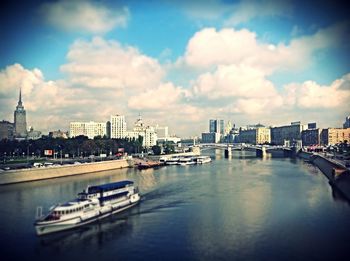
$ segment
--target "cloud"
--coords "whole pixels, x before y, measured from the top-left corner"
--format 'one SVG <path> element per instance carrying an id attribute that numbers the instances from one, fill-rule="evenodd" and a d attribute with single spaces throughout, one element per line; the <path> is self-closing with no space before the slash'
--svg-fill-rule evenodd
<path id="1" fill-rule="evenodd" d="M 270 81 L 266 80 L 263 72 L 249 66 L 243 65 L 238 66 L 236 65 L 230 65 L 228 66 L 220 65 L 214 73 L 206 73 L 199 76 L 193 88 L 194 94 L 200 96 L 205 96 L 209 99 L 220 99 L 226 97 L 233 97 L 254 98 L 258 97 L 262 98 L 267 97 L 275 97 L 277 93 L 274 86 Z"/>
<path id="2" fill-rule="evenodd" d="M 160 84 L 157 88 L 145 90 L 145 91 L 138 94 L 129 98 L 128 103 L 128 108 L 135 110 L 171 110 L 179 104 L 181 103 L 183 98 L 187 95 L 187 91 L 180 87 L 176 87 L 173 83 L 167 82 L 169 83 Z"/>
<path id="3" fill-rule="evenodd" d="M 21 93 L 26 94 L 30 93 L 33 89 L 35 85 L 40 84 L 43 80 L 43 75 L 41 71 L 37 68 L 30 70 L 24 69 L 21 65 L 16 63 L 15 65 L 8 66 L 4 69 L 0 71 L 0 96 L 10 97 L 18 93 L 21 88 L 23 92 Z"/>
<path id="4" fill-rule="evenodd" d="M 221 65 L 229 65 L 233 64 L 237 65 L 244 64 L 258 69 L 263 71 L 267 74 L 271 74 L 277 71 L 285 70 L 293 70 L 297 71 L 308 67 L 313 61 L 313 56 L 316 51 L 339 46 L 346 40 L 349 35 L 348 27 L 346 23 L 339 23 L 320 30 L 311 35 L 307 35 L 292 39 L 288 45 L 282 42 L 277 44 L 263 43 L 258 41 L 255 33 L 245 29 L 237 30 L 230 28 L 226 28 L 219 30 L 212 28 L 205 28 L 194 34 L 192 38 L 188 42 L 184 56 L 180 57 L 176 63 L 177 67 L 186 66 L 197 68 L 204 70 Z"/>
<path id="5" fill-rule="evenodd" d="M 225 26 L 235 26 L 249 21 L 257 17 L 272 16 L 290 16 L 292 12 L 292 6 L 290 1 L 263 0 L 259 1 L 244 0 L 234 6 L 233 13 L 224 23 Z"/>
<path id="6" fill-rule="evenodd" d="M 74 114 L 75 111 L 82 111 L 83 107 L 88 105 L 93 106 L 95 101 L 86 99 L 86 95 L 83 90 L 69 88 L 65 81 L 45 81 L 43 74 L 40 70 L 36 68 L 31 70 L 25 68 L 19 64 L 15 64 L 8 66 L 0 72 L 0 107 L 1 115 L 8 120 L 13 121 L 13 112 L 17 103 L 19 89 L 22 88 L 22 100 L 27 113 L 27 122 L 28 126 L 34 125 L 35 129 L 44 130 L 50 129 L 54 126 L 60 128 L 66 124 L 67 118 Z"/>
<path id="7" fill-rule="evenodd" d="M 92 33 L 105 33 L 117 27 L 125 27 L 130 13 L 126 7 L 111 9 L 95 2 L 80 0 L 73 1 L 65 0 L 61 0 L 59 1 L 50 3 L 46 3 L 41 7 L 41 11 L 48 23 L 58 28 L 68 31 L 82 31 Z"/>
<path id="8" fill-rule="evenodd" d="M 285 86 L 286 104 L 290 106 L 296 106 L 300 108 L 307 109 L 328 109 L 337 108 L 348 107 L 348 102 L 350 98 L 350 91 L 342 86 L 349 86 L 350 82 L 350 74 L 346 74 L 341 78 L 334 81 L 328 86 L 323 86 L 319 84 L 314 81 L 306 81 L 300 84 L 296 83 L 292 83 Z"/>
<path id="9" fill-rule="evenodd" d="M 157 86 L 164 74 L 163 69 L 157 60 L 142 54 L 138 49 L 130 46 L 123 46 L 118 42 L 112 40 L 108 41 L 100 37 L 94 37 L 90 42 L 81 40 L 78 40 L 71 46 L 67 56 L 69 63 L 61 66 L 61 71 L 68 74 L 70 83 L 78 85 L 95 88 L 109 88 L 117 90 L 124 90 L 128 88 L 137 89 L 147 88 Z"/>

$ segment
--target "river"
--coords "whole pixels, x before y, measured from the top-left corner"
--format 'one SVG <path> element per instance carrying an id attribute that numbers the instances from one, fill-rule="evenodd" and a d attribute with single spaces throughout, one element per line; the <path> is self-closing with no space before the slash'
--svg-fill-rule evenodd
<path id="1" fill-rule="evenodd" d="M 170 166 L 147 170 L 125 169 L 71 177 L 3 186 L 0 187 L 0 238 L 1 260 L 197 260 L 334 260 L 338 257 L 347 255 L 350 239 L 350 205 L 333 191 L 324 175 L 314 166 L 299 159 L 281 158 L 256 158 L 255 153 L 236 151 L 230 159 L 225 159 L 222 150 L 212 150 L 205 153 L 214 159 L 210 164 L 187 166 Z M 78 229 L 40 237 L 36 237 L 33 225 L 37 206 L 42 206 L 47 209 L 54 204 L 74 198 L 76 194 L 90 185 L 119 181 L 126 179 L 134 180 L 143 196 L 140 204 L 132 209 Z"/>

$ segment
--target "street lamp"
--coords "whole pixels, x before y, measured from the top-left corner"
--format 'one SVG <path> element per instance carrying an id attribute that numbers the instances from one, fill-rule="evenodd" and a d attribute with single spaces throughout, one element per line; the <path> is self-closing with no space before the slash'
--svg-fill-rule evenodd
<path id="1" fill-rule="evenodd" d="M 4 153 L 4 165 L 6 162 L 6 157 L 7 153 L 5 151 Z"/>
<path id="2" fill-rule="evenodd" d="M 62 164 L 62 147 L 60 145 L 58 146 L 60 150 L 61 162 L 61 166 Z"/>

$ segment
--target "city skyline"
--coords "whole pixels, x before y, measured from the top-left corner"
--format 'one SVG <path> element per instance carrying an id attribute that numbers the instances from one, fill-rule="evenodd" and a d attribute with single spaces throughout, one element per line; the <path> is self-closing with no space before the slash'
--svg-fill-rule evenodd
<path id="1" fill-rule="evenodd" d="M 3 40 L 0 44 L 0 120 L 12 120 L 20 87 L 27 114 L 27 123 L 44 132 L 60 129 L 67 130 L 71 121 L 98 121 L 108 119 L 110 115 L 121 114 L 131 121 L 140 113 L 153 125 L 157 123 L 168 126 L 173 132 L 182 137 L 195 136 L 207 130 L 208 118 L 230 120 L 238 126 L 261 122 L 270 125 L 286 125 L 293 121 L 316 122 L 320 128 L 341 127 L 345 117 L 349 115 L 350 82 L 350 62 L 347 58 L 350 46 L 346 44 L 349 36 L 349 21 L 345 11 L 337 3 L 319 2 L 317 7 L 311 4 L 288 1 L 212 1 L 203 4 L 199 1 L 152 1 L 121 1 L 117 4 L 113 1 L 27 1 L 19 5 L 7 3 L 1 11 L 1 32 Z"/>

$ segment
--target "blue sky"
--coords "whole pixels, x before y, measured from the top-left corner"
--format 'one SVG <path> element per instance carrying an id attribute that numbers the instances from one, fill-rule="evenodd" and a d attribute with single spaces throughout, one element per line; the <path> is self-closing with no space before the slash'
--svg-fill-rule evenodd
<path id="1" fill-rule="evenodd" d="M 208 129 L 208 119 L 219 117 L 242 126 L 259 122 L 268 125 L 284 125 L 297 120 L 318 122 L 321 127 L 339 126 L 348 114 L 350 70 L 349 49 L 349 21 L 345 8 L 335 1 L 318 1 L 317 6 L 311 1 L 221 1 L 217 0 L 201 1 L 59 1 L 24 1 L 20 3 L 4 3 L 1 11 L 0 40 L 0 117 L 11 121 L 18 94 L 19 87 L 23 89 L 23 97 L 29 124 L 44 132 L 56 129 L 68 129 L 70 121 L 86 120 L 105 121 L 113 114 L 126 114 L 130 127 L 140 111 L 146 123 L 152 124 L 169 125 L 171 132 L 183 136 L 197 135 Z"/>

